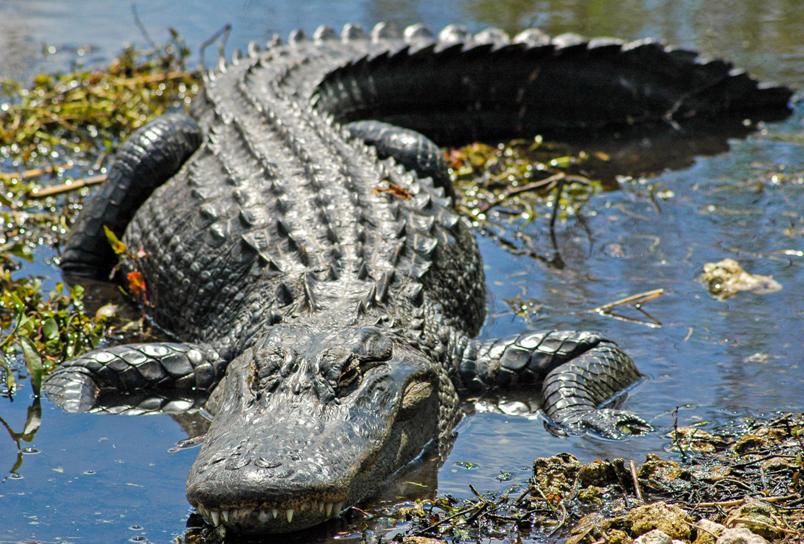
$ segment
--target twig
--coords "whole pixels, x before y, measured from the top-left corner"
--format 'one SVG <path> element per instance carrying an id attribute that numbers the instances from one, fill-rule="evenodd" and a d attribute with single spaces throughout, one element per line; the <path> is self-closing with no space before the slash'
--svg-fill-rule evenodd
<path id="1" fill-rule="evenodd" d="M 162 82 L 171 80 L 188 78 L 193 76 L 193 73 L 186 71 L 168 71 L 170 72 L 151 74 L 128 78 L 121 78 L 117 80 L 119 84 L 130 87 L 136 87 L 146 84 Z"/>
<path id="2" fill-rule="evenodd" d="M 746 522 L 753 524 L 760 525 L 772 529 L 784 532 L 788 534 L 799 534 L 798 532 L 771 524 L 754 518 L 748 518 L 736 517 L 731 520 L 731 523 Z"/>
<path id="3" fill-rule="evenodd" d="M 544 493 L 540 486 L 533 481 L 533 485 L 550 510 L 555 514 L 559 513 L 554 506 Z"/>
<path id="4" fill-rule="evenodd" d="M 361 509 L 356 506 L 351 506 L 350 509 L 358 512 L 368 519 L 373 519 L 374 516 L 364 510 Z"/>
<path id="5" fill-rule="evenodd" d="M 638 478 L 635 464 L 633 460 L 629 460 L 630 470 L 635 490 L 637 497 L 640 502 L 644 502 L 643 496 L 641 490 L 640 484 Z"/>
<path id="6" fill-rule="evenodd" d="M 483 502 L 487 502 L 487 501 L 477 490 L 472 484 L 469 484 L 469 487 L 475 496 Z"/>
<path id="7" fill-rule="evenodd" d="M 561 197 L 566 180 L 566 176 L 562 176 L 557 181 L 554 200 L 551 212 L 551 215 L 549 225 L 551 235 L 555 247 L 557 245 L 554 233 L 555 225 L 558 215 L 558 211 L 560 207 L 560 203 Z"/>
<path id="8" fill-rule="evenodd" d="M 140 20 L 135 2 L 131 2 L 131 11 L 134 19 L 134 23 L 140 31 L 142 35 L 151 48 L 155 50 L 159 48 L 150 36 L 141 20 Z"/>
<path id="9" fill-rule="evenodd" d="M 484 213 L 493 208 L 501 204 L 509 198 L 518 194 L 544 188 L 556 183 L 566 178 L 566 174 L 560 172 L 546 178 L 517 187 L 510 188 L 500 194 L 496 200 L 485 204 L 478 209 L 479 213 Z"/>
<path id="10" fill-rule="evenodd" d="M 57 170 L 61 170 L 71 168 L 73 164 L 70 162 L 60 164 L 58 165 L 53 165 L 16 172 L 0 172 L 0 180 L 18 179 L 23 180 L 43 175 L 52 173 Z"/>
<path id="11" fill-rule="evenodd" d="M 744 497 L 742 498 L 725 501 L 707 502 L 701 502 L 692 504 L 690 505 L 696 508 L 706 508 L 731 507 L 738 506 L 744 503 L 748 497 Z M 768 497 L 759 497 L 758 500 L 770 503 L 781 502 L 799 497 L 799 495 L 794 493 L 789 495 Z"/>
<path id="12" fill-rule="evenodd" d="M 568 518 L 568 513 L 566 508 L 562 500 L 559 504 L 562 512 L 562 516 L 558 523 L 550 532 L 547 536 L 551 536 L 560 530 L 561 528 L 566 522 Z"/>
<path id="13" fill-rule="evenodd" d="M 226 23 L 223 27 L 214 33 L 201 44 L 199 49 L 200 71 L 203 71 L 205 64 L 205 59 L 204 57 L 205 49 L 221 36 L 223 36 L 222 42 L 219 47 L 219 56 L 224 56 L 225 46 L 231 30 L 231 23 Z"/>
<path id="14" fill-rule="evenodd" d="M 679 406 L 676 406 L 673 411 L 673 426 L 674 430 L 673 435 L 673 444 L 678 450 L 681 454 L 683 462 L 687 460 L 687 455 L 682 447 L 681 442 L 679 437 L 678 426 L 678 416 Z"/>
<path id="15" fill-rule="evenodd" d="M 531 493 L 531 489 L 529 485 L 516 499 L 514 503 L 518 505 Z"/>
<path id="16" fill-rule="evenodd" d="M 101 175 L 92 176 L 75 180 L 72 182 L 49 187 L 33 192 L 28 195 L 28 198 L 33 199 L 39 199 L 57 195 L 77 190 L 89 186 L 100 184 L 106 181 L 108 176 L 105 174 L 99 174 Z"/>
<path id="17" fill-rule="evenodd" d="M 664 294 L 664 289 L 660 288 L 635 294 L 603 305 L 590 310 L 592 312 L 605 313 L 617 306 L 628 304 L 640 305 L 660 297 Z"/>

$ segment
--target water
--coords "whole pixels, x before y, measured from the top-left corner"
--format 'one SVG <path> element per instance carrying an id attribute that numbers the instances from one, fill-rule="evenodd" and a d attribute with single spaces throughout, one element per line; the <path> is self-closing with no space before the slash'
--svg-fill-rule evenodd
<path id="1" fill-rule="evenodd" d="M 491 239 L 481 238 L 491 295 L 484 337 L 514 333 L 531 326 L 599 329 L 622 343 L 649 378 L 632 393 L 626 406 L 652 421 L 658 431 L 643 439 L 613 443 L 580 438 L 556 438 L 544 430 L 541 421 L 482 412 L 464 420 L 450 458 L 438 471 L 438 491 L 467 497 L 467 482 L 489 492 L 507 487 L 496 478 L 501 471 L 512 472 L 512 482 L 525 481 L 533 458 L 566 450 L 584 458 L 623 456 L 635 459 L 663 448 L 678 405 L 680 422 L 717 421 L 775 410 L 804 410 L 804 359 L 802 347 L 802 223 L 804 159 L 802 135 L 804 109 L 799 106 L 792 116 L 744 139 L 729 140 L 728 151 L 700 158 L 594 198 L 583 210 L 588 231 L 575 219 L 559 226 L 559 244 L 567 267 L 559 271 L 529 257 L 512 255 Z M 187 435 L 171 417 L 109 417 L 65 414 L 43 400 L 40 425 L 26 380 L 14 400 L 0 399 L 0 415 L 17 434 L 22 454 L 14 440 L 0 437 L 0 541 L 84 542 L 167 541 L 184 532 L 190 509 L 184 497 L 184 481 L 197 449 L 168 452 Z M 324 23 L 336 26 L 354 20 L 366 26 L 386 18 L 402 24 L 423 21 L 435 28 L 457 20 L 476 30 L 492 24 L 511 30 L 534 24 L 553 34 L 568 31 L 633 39 L 652 36 L 730 60 L 764 78 L 804 88 L 804 45 L 799 38 L 804 16 L 797 0 L 713 4 L 702 1 L 585 1 L 468 0 L 439 3 L 408 1 L 293 2 L 242 2 L 227 6 L 178 0 L 168 3 L 138 1 L 139 18 L 158 42 L 167 26 L 175 26 L 191 44 L 198 44 L 226 22 L 234 24 L 229 47 L 243 47 L 249 39 L 267 40 L 272 33 Z M 0 2 L 0 75 L 24 79 L 38 71 L 66 68 L 66 51 L 78 48 L 88 62 L 105 62 L 126 42 L 145 43 L 126 5 L 98 0 L 73 1 Z M 770 295 L 743 293 L 723 303 L 712 298 L 696 279 L 705 263 L 734 257 L 750 272 L 772 275 L 784 288 Z M 622 297 L 655 288 L 664 288 L 668 294 L 646 306 L 662 328 L 607 318 L 586 310 Z M 26 271 L 59 278 L 43 251 Z M 539 251 L 548 251 L 541 222 L 523 229 L 537 238 Z M 650 185 L 673 196 L 654 205 L 647 193 Z M 509 301 L 529 302 L 527 317 L 516 316 Z M 56 45 L 57 54 L 41 58 L 43 42 Z M 457 461 L 470 461 L 478 467 L 465 469 Z M 347 534 L 360 524 L 339 528 Z"/>

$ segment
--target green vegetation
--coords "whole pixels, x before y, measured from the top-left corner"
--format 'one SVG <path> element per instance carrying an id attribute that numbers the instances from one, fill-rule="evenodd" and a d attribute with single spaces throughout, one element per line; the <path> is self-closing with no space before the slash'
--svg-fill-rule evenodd
<path id="1" fill-rule="evenodd" d="M 169 109 L 186 106 L 198 89 L 199 77 L 186 69 L 188 49 L 172 29 L 167 44 L 148 51 L 127 48 L 107 66 L 58 74 L 38 74 L 28 86 L 14 81 L 4 81 L 0 86 L 0 179 L 0 288 L 0 375 L 8 395 L 16 389 L 14 361 L 24 360 L 35 393 L 44 375 L 62 361 L 94 347 L 110 334 L 137 328 L 119 319 L 116 305 L 107 304 L 92 312 L 84 307 L 84 290 L 81 286 L 68 287 L 60 283 L 52 289 L 44 288 L 42 280 L 18 271 L 24 261 L 32 261 L 34 253 L 59 246 L 88 191 L 85 187 L 105 181 L 105 161 L 128 134 Z"/>
<path id="2" fill-rule="evenodd" d="M 609 157 L 601 152 L 590 154 L 582 150 L 573 150 L 568 146 L 544 142 L 541 136 L 537 136 L 532 140 L 515 140 L 494 146 L 478 143 L 447 151 L 446 155 L 455 188 L 459 198 L 458 209 L 480 226 L 487 225 L 493 212 L 496 218 L 518 219 L 528 222 L 549 214 L 552 206 L 561 219 L 575 214 L 591 195 L 603 189 L 601 182 L 589 178 L 586 173 L 598 163 L 607 162 Z M 557 207 L 554 199 L 556 194 L 560 195 Z"/>

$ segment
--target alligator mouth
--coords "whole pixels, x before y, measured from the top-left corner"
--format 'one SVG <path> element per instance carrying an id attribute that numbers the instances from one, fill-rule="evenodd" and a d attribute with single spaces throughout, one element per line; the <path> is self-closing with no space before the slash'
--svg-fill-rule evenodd
<path id="1" fill-rule="evenodd" d="M 326 498 L 322 500 L 275 502 L 265 502 L 250 504 L 207 506 L 200 503 L 195 505 L 199 514 L 213 527 L 223 526 L 236 532 L 247 533 L 279 533 L 295 531 L 316 525 L 335 517 L 344 511 L 346 501 L 342 498 Z"/>

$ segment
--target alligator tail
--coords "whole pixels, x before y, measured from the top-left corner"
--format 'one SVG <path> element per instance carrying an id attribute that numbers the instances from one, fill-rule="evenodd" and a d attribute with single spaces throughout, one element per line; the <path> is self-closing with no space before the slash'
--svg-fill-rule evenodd
<path id="1" fill-rule="evenodd" d="M 511 40 L 501 31 L 492 29 L 473 36 L 456 26 L 447 27 L 436 38 L 420 25 L 408 27 L 399 39 L 385 25 L 371 33 L 377 47 L 370 53 L 329 72 L 318 85 L 312 99 L 318 110 L 329 113 L 340 123 L 373 118 L 422 132 L 440 143 L 569 130 L 652 123 L 679 124 L 690 118 L 786 112 L 793 91 L 783 86 L 758 81 L 726 61 L 704 59 L 693 51 L 671 48 L 647 39 L 626 43 L 610 38 L 585 39 L 568 33 L 551 39 L 531 28 Z"/>

